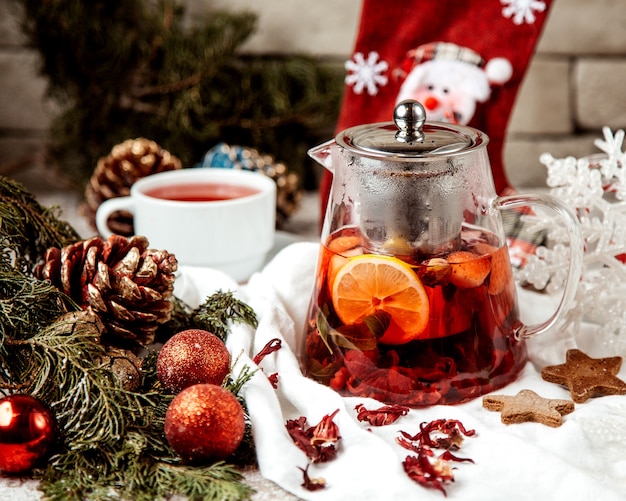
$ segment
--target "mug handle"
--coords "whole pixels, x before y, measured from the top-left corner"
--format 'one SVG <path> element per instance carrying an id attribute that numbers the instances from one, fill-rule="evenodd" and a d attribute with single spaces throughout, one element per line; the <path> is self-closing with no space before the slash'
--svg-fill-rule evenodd
<path id="1" fill-rule="evenodd" d="M 98 233 L 105 239 L 107 239 L 113 234 L 108 227 L 108 218 L 115 212 L 124 210 L 134 215 L 134 204 L 131 196 L 126 196 L 124 197 L 118 197 L 106 200 L 97 208 L 95 221 Z"/>
<path id="2" fill-rule="evenodd" d="M 522 325 L 515 333 L 516 339 L 527 338 L 546 331 L 562 321 L 564 316 L 574 299 L 582 273 L 582 266 L 584 242 L 579 222 L 577 217 L 570 207 L 551 195 L 537 194 L 519 194 L 495 198 L 494 207 L 500 210 L 532 206 L 537 206 L 549 209 L 558 215 L 566 230 L 569 240 L 569 265 L 561 300 L 552 316 L 542 323 L 531 325 Z"/>

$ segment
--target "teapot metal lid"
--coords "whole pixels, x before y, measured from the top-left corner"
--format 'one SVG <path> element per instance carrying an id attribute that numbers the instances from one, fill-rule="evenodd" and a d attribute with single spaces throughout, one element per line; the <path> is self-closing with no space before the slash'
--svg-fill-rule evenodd
<path id="1" fill-rule="evenodd" d="M 399 102 L 394 111 L 394 121 L 356 126 L 345 130 L 337 135 L 336 143 L 356 154 L 377 158 L 399 157 L 403 159 L 416 158 L 422 159 L 435 157 L 439 158 L 460 155 L 488 144 L 488 137 L 477 129 L 460 125 L 437 122 L 426 122 L 426 112 L 421 103 L 411 100 Z"/>

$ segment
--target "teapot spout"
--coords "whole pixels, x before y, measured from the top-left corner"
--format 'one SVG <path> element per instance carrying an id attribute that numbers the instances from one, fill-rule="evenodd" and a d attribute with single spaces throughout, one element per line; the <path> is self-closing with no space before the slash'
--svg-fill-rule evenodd
<path id="1" fill-rule="evenodd" d="M 333 172 L 332 164 L 331 151 L 331 147 L 336 144 L 335 139 L 330 140 L 312 148 L 308 150 L 307 154 L 313 159 L 321 165 L 331 172 Z"/>

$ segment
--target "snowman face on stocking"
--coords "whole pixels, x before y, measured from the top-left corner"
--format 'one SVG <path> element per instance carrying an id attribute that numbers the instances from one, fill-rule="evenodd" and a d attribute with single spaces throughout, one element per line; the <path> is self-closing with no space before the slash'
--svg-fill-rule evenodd
<path id="1" fill-rule="evenodd" d="M 428 44 L 408 53 L 414 65 L 400 87 L 396 102 L 411 99 L 419 101 L 426 108 L 428 120 L 452 123 L 467 124 L 474 115 L 477 103 L 484 103 L 490 98 L 492 84 L 502 84 L 510 79 L 512 72 L 511 64 L 505 58 L 495 58 L 484 65 L 481 57 L 471 50 L 451 44 L 439 42 L 435 44 Z"/>

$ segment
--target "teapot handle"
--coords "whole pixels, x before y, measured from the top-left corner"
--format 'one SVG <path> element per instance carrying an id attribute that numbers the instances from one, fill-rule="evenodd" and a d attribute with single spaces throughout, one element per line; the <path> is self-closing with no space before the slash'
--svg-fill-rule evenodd
<path id="1" fill-rule="evenodd" d="M 542 323 L 527 326 L 523 324 L 515 333 L 516 338 L 527 338 L 544 332 L 560 323 L 573 302 L 582 273 L 582 265 L 584 242 L 578 219 L 571 208 L 553 196 L 541 194 L 518 194 L 496 198 L 494 203 L 496 209 L 512 209 L 530 206 L 537 206 L 549 209 L 558 215 L 566 230 L 569 240 L 569 266 L 562 297 L 560 302 L 552 316 Z"/>

